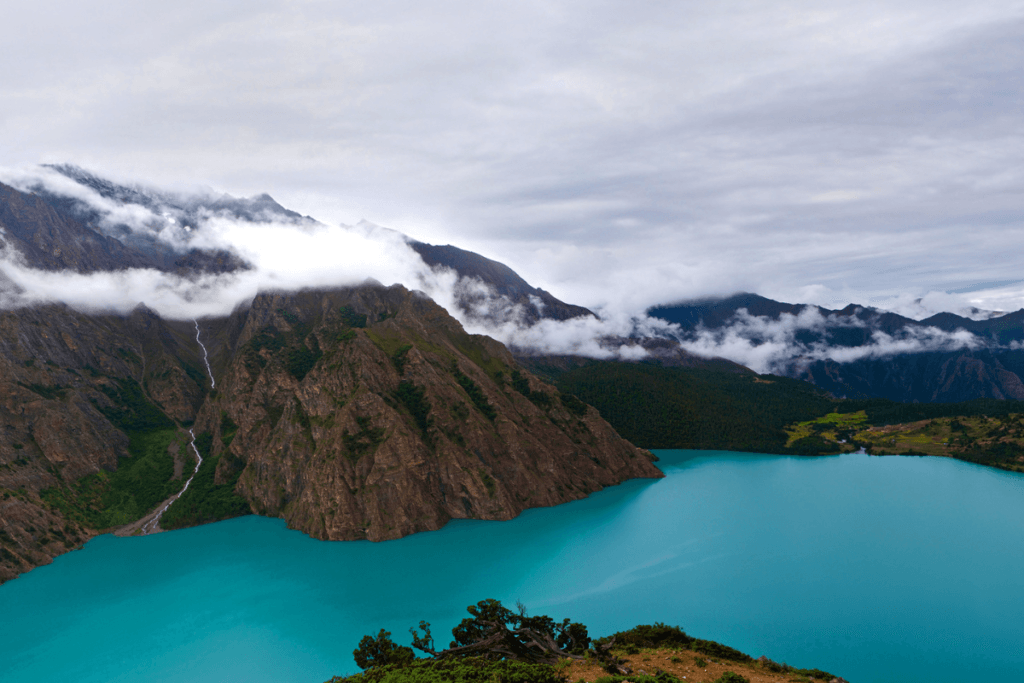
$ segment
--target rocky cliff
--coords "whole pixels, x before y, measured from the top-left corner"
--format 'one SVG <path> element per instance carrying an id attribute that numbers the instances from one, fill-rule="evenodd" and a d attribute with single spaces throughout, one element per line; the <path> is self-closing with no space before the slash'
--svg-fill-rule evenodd
<path id="1" fill-rule="evenodd" d="M 200 403 L 204 391 L 194 378 L 203 379 L 189 335 L 191 324 L 163 321 L 142 307 L 129 316 L 89 316 L 58 305 L 0 312 L 0 554 L 0 580 L 6 580 L 83 542 L 97 531 L 93 509 L 102 503 L 68 506 L 48 494 L 66 490 L 71 498 L 79 482 L 99 480 L 89 493 L 101 495 L 108 488 L 105 478 L 126 461 L 133 462 L 128 433 L 173 432 L 173 420 L 190 421 Z M 155 414 L 160 420 L 156 430 L 145 422 Z M 147 394 L 159 403 L 159 409 L 144 399 Z"/>
<path id="2" fill-rule="evenodd" d="M 382 540 L 440 527 L 453 518 L 510 519 L 526 508 L 558 504 L 635 476 L 661 476 L 644 453 L 619 437 L 594 409 L 558 392 L 520 368 L 505 347 L 490 338 L 466 334 L 455 320 L 429 299 L 400 287 L 374 287 L 258 297 L 249 309 L 224 325 L 215 361 L 220 369 L 217 394 L 208 398 L 199 413 L 195 428 L 213 433 L 213 457 L 221 456 L 217 478 L 224 481 L 239 467 L 238 489 L 259 513 L 286 518 L 289 524 L 318 538 Z"/>
<path id="3" fill-rule="evenodd" d="M 192 321 L 165 321 L 142 307 L 125 317 L 88 315 L 58 305 L 0 313 L 0 580 L 6 580 L 80 544 L 96 532 L 139 519 L 180 488 L 192 464 L 181 427 L 192 427 L 212 469 L 209 485 L 191 487 L 173 526 L 211 519 L 200 496 L 229 495 L 245 502 L 220 508 L 283 517 L 289 525 L 321 539 L 388 539 L 440 527 L 453 518 L 510 519 L 526 508 L 561 503 L 633 477 L 661 477 L 647 454 L 622 439 L 592 408 L 557 391 L 518 366 L 506 348 L 488 337 L 470 335 L 432 300 L 400 287 L 367 286 L 340 290 L 261 295 L 228 318 L 200 321 L 217 384 L 211 390 Z"/>

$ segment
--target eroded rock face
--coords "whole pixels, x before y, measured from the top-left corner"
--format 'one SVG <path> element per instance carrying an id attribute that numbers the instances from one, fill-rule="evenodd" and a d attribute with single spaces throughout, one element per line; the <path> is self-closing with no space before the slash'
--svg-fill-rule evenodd
<path id="1" fill-rule="evenodd" d="M 195 434 L 210 434 L 218 484 L 232 483 L 258 514 L 283 517 L 290 526 L 322 539 L 387 539 L 441 527 L 452 518 L 510 519 L 526 508 L 566 502 L 632 477 L 662 477 L 645 452 L 622 440 L 594 409 L 559 393 L 518 366 L 506 348 L 490 338 L 467 334 L 455 319 L 424 296 L 398 287 L 367 286 L 334 291 L 259 295 L 251 306 L 222 319 L 200 321 L 217 385 L 212 392 L 192 321 L 166 321 L 141 306 L 129 316 L 87 315 L 58 305 L 0 312 L 0 582 L 83 543 L 98 531 L 54 501 L 54 491 L 67 496 L 83 477 L 116 470 L 128 453 L 128 436 L 110 420 L 120 394 L 133 389 L 180 425 L 194 421 Z"/>
<path id="2" fill-rule="evenodd" d="M 469 335 L 434 302 L 398 286 L 258 297 L 247 314 L 231 360 L 219 380 L 217 395 L 205 403 L 195 426 L 223 437 L 224 425 L 237 425 L 221 469 L 243 468 L 238 488 L 261 514 L 284 517 L 291 526 L 319 538 L 384 540 L 439 527 L 452 518 L 510 519 L 529 507 L 552 505 L 583 497 L 594 490 L 632 478 L 662 476 L 644 452 L 620 438 L 595 410 L 566 397 L 519 368 L 504 345 L 486 337 Z M 294 361 L 302 353 L 322 354 L 305 375 Z M 227 439 L 214 439 L 215 454 Z"/>

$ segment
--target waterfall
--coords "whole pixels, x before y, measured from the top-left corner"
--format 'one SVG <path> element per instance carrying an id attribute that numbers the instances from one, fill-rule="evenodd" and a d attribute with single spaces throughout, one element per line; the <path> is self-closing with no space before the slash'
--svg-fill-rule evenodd
<path id="1" fill-rule="evenodd" d="M 163 508 L 159 510 L 155 517 L 142 527 L 143 534 L 151 533 L 155 528 L 161 517 L 174 502 L 183 495 L 198 472 L 203 460 L 196 446 L 194 430 L 190 428 L 189 432 L 192 438 L 190 445 L 197 458 L 197 463 L 193 472 L 180 492 L 171 498 Z"/>
<path id="2" fill-rule="evenodd" d="M 180 492 L 171 498 L 156 515 L 156 516 L 142 527 L 143 534 L 151 533 L 156 527 L 160 519 L 166 510 L 182 495 L 183 495 L 198 472 L 203 460 L 196 446 L 196 439 L 193 428 L 188 430 L 191 436 L 190 446 L 195 454 L 197 459 L 197 463 L 193 472 Z M 200 338 L 200 329 L 197 320 L 194 320 L 196 331 L 196 340 L 203 352 L 203 359 L 211 381 L 211 389 L 215 387 L 215 382 L 209 362 L 207 350 Z"/>
<path id="3" fill-rule="evenodd" d="M 197 320 L 194 320 L 196 331 L 196 340 L 202 350 L 204 363 L 211 381 L 211 389 L 215 388 L 215 382 L 208 359 L 207 349 L 200 339 L 200 328 Z"/>

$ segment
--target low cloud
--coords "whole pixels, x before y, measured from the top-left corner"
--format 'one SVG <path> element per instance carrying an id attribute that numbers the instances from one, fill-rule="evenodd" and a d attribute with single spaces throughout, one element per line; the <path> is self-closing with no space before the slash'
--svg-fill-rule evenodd
<path id="1" fill-rule="evenodd" d="M 851 316 L 823 315 L 817 308 L 807 307 L 797 315 L 782 313 L 777 320 L 752 314 L 741 308 L 725 326 L 715 329 L 700 327 L 689 333 L 680 333 L 681 347 L 694 354 L 707 357 L 723 357 L 746 366 L 760 373 L 789 374 L 791 370 L 815 361 L 828 360 L 845 363 L 866 359 L 887 357 L 901 354 L 983 348 L 989 343 L 962 328 L 950 333 L 932 326 L 907 326 L 892 334 L 879 330 L 872 331 L 868 342 L 857 346 L 845 346 L 830 340 L 830 330 L 868 326 L 865 321 Z"/>
<path id="2" fill-rule="evenodd" d="M 427 266 L 401 233 L 364 221 L 353 226 L 329 225 L 310 220 L 294 221 L 267 214 L 254 221 L 202 206 L 210 197 L 176 196 L 176 206 L 192 204 L 189 226 L 170 213 L 176 210 L 146 197 L 144 204 L 116 202 L 55 172 L 45 169 L 23 173 L 3 171 L 1 181 L 26 191 L 40 190 L 79 201 L 82 207 L 95 213 L 100 225 L 115 235 L 155 236 L 181 252 L 193 249 L 230 251 L 245 260 L 252 268 L 228 273 L 179 275 L 150 268 L 88 273 L 34 269 L 14 250 L 6 248 L 0 261 L 0 307 L 9 308 L 59 302 L 87 312 L 114 312 L 124 314 L 142 303 L 166 318 L 187 319 L 226 315 L 262 291 L 349 286 L 371 281 L 397 283 L 425 293 L 459 320 L 470 332 L 488 335 L 516 348 L 532 352 L 637 359 L 647 352 L 627 339 L 637 328 L 636 321 L 620 316 L 602 319 L 588 317 L 565 321 L 544 320 L 532 325 L 527 305 L 539 312 L 545 305 L 535 296 L 526 304 L 512 301 L 478 279 L 461 277 L 452 269 Z"/>
<path id="3" fill-rule="evenodd" d="M 127 312 L 142 303 L 167 318 L 185 319 L 225 315 L 262 291 L 358 285 L 373 280 L 422 291 L 455 316 L 470 333 L 486 334 L 521 352 L 635 360 L 649 356 L 639 338 L 675 339 L 685 351 L 701 356 L 725 358 L 759 371 L 785 374 L 798 365 L 820 360 L 844 362 L 909 353 L 979 348 L 989 343 L 964 330 L 946 332 L 934 327 L 909 326 L 895 333 L 871 332 L 868 342 L 854 347 L 835 343 L 830 331 L 846 327 L 864 327 L 867 323 L 854 316 L 824 315 L 813 306 L 796 315 L 783 314 L 776 320 L 753 316 L 743 309 L 723 328 L 686 331 L 659 319 L 637 314 L 637 299 L 623 288 L 623 295 L 597 309 L 599 316 L 566 320 L 536 319 L 545 306 L 536 296 L 513 302 L 480 279 L 461 277 L 451 269 L 427 266 L 402 233 L 364 221 L 354 225 L 328 225 L 309 219 L 296 220 L 284 214 L 240 215 L 215 208 L 217 202 L 239 202 L 213 193 L 168 193 L 148 189 L 137 203 L 116 201 L 49 169 L 28 172 L 0 171 L 0 180 L 28 191 L 36 189 L 76 200 L 95 215 L 93 219 L 112 234 L 155 237 L 180 252 L 196 249 L 229 251 L 252 266 L 232 273 L 179 275 L 150 268 L 84 274 L 33 269 L 12 249 L 5 249 L 0 264 L 0 306 L 7 308 L 59 301 L 81 310 Z M 978 319 L 993 315 L 973 305 L 983 296 L 999 293 L 1005 301 L 1021 293 L 1011 286 L 987 292 L 955 293 L 933 292 L 919 299 L 893 299 L 891 308 L 919 319 L 945 309 Z M 837 296 L 827 288 L 813 287 L 803 293 L 826 304 Z"/>

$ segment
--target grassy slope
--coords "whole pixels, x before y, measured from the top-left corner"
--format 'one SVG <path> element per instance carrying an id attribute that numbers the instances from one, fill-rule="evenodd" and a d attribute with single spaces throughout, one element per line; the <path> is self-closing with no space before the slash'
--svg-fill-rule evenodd
<path id="1" fill-rule="evenodd" d="M 847 452 L 863 447 L 870 453 L 876 455 L 897 454 L 947 456 L 1014 471 L 1024 471 L 1024 413 L 1005 413 L 995 416 L 975 412 L 970 405 L 958 404 L 960 414 L 947 417 L 936 417 L 901 423 L 889 423 L 877 418 L 873 420 L 863 411 L 852 413 L 834 413 L 819 419 L 790 425 L 787 431 L 793 441 L 815 437 L 835 452 Z"/>

